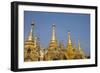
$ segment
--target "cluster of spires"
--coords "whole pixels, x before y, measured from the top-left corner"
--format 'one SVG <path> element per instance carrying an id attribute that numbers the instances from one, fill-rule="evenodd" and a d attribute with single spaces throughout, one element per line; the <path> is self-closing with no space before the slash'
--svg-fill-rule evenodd
<path id="1" fill-rule="evenodd" d="M 35 43 L 37 41 L 38 37 L 34 35 L 33 37 L 33 33 L 34 25 L 35 25 L 34 21 L 32 21 L 31 26 L 31 27 L 28 38 L 27 39 L 28 41 L 32 41 L 35 40 Z M 56 34 L 55 29 L 55 24 L 53 24 L 52 27 L 52 33 L 51 42 L 57 42 Z M 68 32 L 68 44 L 66 45 L 72 45 L 71 36 L 70 37 L 70 32 Z M 80 41 L 78 39 L 78 46 L 80 49 Z M 62 42 L 61 44 L 64 45 L 62 44 L 63 42 L 63 40 Z"/>
<path id="2" fill-rule="evenodd" d="M 60 48 L 58 46 L 58 42 L 56 36 L 55 28 L 55 24 L 53 24 L 52 27 L 52 34 L 51 38 L 48 49 Z M 40 47 L 40 43 L 39 42 L 38 37 L 34 36 L 33 37 L 33 32 L 34 26 L 35 24 L 33 20 L 31 24 L 31 28 L 29 34 L 29 35 L 26 41 L 28 41 L 28 44 L 30 40 L 30 42 L 34 41 L 34 43 L 33 43 L 35 47 L 38 46 Z M 67 43 L 66 48 L 64 46 L 63 41 L 61 42 L 59 46 L 64 49 L 64 47 L 66 49 L 67 47 L 67 53 L 68 51 L 68 50 L 72 50 L 73 51 L 73 47 L 71 38 L 70 33 L 69 31 L 68 34 L 68 39 Z M 78 49 L 77 50 L 81 52 L 82 52 L 82 58 L 86 58 L 86 57 L 82 50 L 80 46 L 80 41 L 78 39 Z M 48 50 L 47 53 L 49 52 Z M 69 56 L 68 58 L 70 58 Z M 75 48 L 76 48 L 76 47 L 75 46 Z M 40 48 L 40 49 L 41 49 L 42 48 Z M 74 52 L 72 52 L 72 53 L 73 53 Z M 68 55 L 67 54 L 67 56 L 68 56 Z"/>

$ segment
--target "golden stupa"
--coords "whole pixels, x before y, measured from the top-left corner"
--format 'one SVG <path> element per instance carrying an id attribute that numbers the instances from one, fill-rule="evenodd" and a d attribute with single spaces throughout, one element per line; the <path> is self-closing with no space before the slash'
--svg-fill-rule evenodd
<path id="1" fill-rule="evenodd" d="M 42 61 L 57 60 L 66 60 L 81 59 L 85 59 L 87 58 L 83 50 L 80 45 L 80 41 L 78 39 L 78 47 L 77 47 L 74 45 L 73 45 L 70 32 L 68 32 L 68 37 L 66 47 L 65 46 L 63 42 L 62 40 L 62 42 L 58 42 L 58 40 L 56 36 L 56 27 L 54 23 L 52 26 L 52 34 L 51 39 L 48 45 L 48 47 L 44 48 L 41 47 L 39 41 L 38 42 L 38 37 L 35 36 L 33 32 L 34 26 L 35 26 L 34 22 L 32 22 L 30 31 L 28 37 L 25 41 L 24 46 L 24 60 L 25 62 L 32 61 Z"/>

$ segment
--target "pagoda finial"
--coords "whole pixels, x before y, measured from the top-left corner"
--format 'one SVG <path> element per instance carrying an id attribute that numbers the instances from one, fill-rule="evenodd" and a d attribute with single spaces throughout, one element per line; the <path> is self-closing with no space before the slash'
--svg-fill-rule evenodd
<path id="1" fill-rule="evenodd" d="M 33 25 L 35 25 L 35 22 L 36 21 L 32 20 L 31 25 L 35 26 Z"/>
<path id="2" fill-rule="evenodd" d="M 80 45 L 80 40 L 78 38 L 78 49 L 83 59 L 87 58 L 86 57 L 86 56 L 82 49 Z"/>
<path id="3" fill-rule="evenodd" d="M 78 49 L 80 50 L 81 49 L 80 44 L 80 40 L 78 38 Z"/>
<path id="4" fill-rule="evenodd" d="M 55 24 L 52 24 L 52 36 L 51 41 L 56 41 L 56 37 L 55 30 Z"/>
<path id="5" fill-rule="evenodd" d="M 68 39 L 67 44 L 67 48 L 70 48 L 68 47 L 72 48 L 72 42 L 69 30 L 68 32 Z"/>
<path id="6" fill-rule="evenodd" d="M 58 43 L 56 37 L 55 28 L 55 24 L 52 24 L 52 34 L 49 46 L 51 48 L 57 48 L 58 47 Z"/>
<path id="7" fill-rule="evenodd" d="M 34 21 L 32 21 L 31 26 L 31 27 L 28 38 L 29 41 L 33 41 L 33 31 L 34 25 Z"/>
<path id="8" fill-rule="evenodd" d="M 72 44 L 70 33 L 68 30 L 68 44 Z"/>

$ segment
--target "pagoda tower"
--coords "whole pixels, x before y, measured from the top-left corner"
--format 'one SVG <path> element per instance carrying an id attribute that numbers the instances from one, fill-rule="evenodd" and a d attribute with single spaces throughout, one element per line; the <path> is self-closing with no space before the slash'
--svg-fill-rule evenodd
<path id="1" fill-rule="evenodd" d="M 66 58 L 69 59 L 73 59 L 74 57 L 74 50 L 72 44 L 71 35 L 70 37 L 70 32 L 68 32 L 68 39 L 66 49 L 67 53 L 66 51 Z"/>
<path id="2" fill-rule="evenodd" d="M 55 25 L 53 23 L 52 28 L 52 33 L 51 40 L 50 41 L 48 49 L 47 47 L 47 52 L 44 57 L 45 59 L 45 60 L 49 61 L 47 60 L 60 60 L 61 58 L 58 44 L 55 31 Z"/>
<path id="3" fill-rule="evenodd" d="M 56 35 L 55 30 L 55 24 L 53 24 L 52 27 L 52 35 L 49 46 L 50 50 L 52 48 L 57 48 L 58 46 Z"/>
<path id="4" fill-rule="evenodd" d="M 68 32 L 68 37 L 67 46 L 66 47 L 70 49 L 72 49 L 72 42 L 70 34 L 70 32 Z"/>
<path id="5" fill-rule="evenodd" d="M 78 39 L 78 46 L 75 57 L 77 59 L 85 59 L 86 58 L 84 53 L 80 45 L 80 41 Z"/>
<path id="6" fill-rule="evenodd" d="M 36 44 L 36 39 L 33 35 L 33 33 L 34 25 L 35 25 L 33 21 L 32 20 L 31 27 L 31 28 L 27 39 L 24 44 L 24 60 L 25 62 L 30 61 L 37 61 L 38 59 L 38 54 Z"/>

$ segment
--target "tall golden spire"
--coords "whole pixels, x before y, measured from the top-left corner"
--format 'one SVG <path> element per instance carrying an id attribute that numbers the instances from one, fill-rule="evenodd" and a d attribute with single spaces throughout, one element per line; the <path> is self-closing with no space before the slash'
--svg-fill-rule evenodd
<path id="1" fill-rule="evenodd" d="M 55 25 L 53 23 L 52 28 L 52 34 L 50 43 L 49 47 L 52 48 L 57 48 L 58 45 L 56 37 L 55 29 Z"/>
<path id="2" fill-rule="evenodd" d="M 74 57 L 74 49 L 72 45 L 72 40 L 71 39 L 70 32 L 68 32 L 68 36 L 67 47 L 66 46 L 67 50 L 66 55 L 67 59 L 73 59 Z"/>
<path id="3" fill-rule="evenodd" d="M 78 42 L 78 49 L 81 50 L 80 43 L 79 39 Z"/>
<path id="4" fill-rule="evenodd" d="M 29 31 L 28 41 L 33 41 L 33 31 L 34 25 L 34 21 L 32 21 L 31 26 L 30 33 Z"/>
<path id="5" fill-rule="evenodd" d="M 80 46 L 80 41 L 78 39 L 78 50 L 80 54 L 82 59 L 85 59 L 86 58 L 85 54 Z"/>
<path id="6" fill-rule="evenodd" d="M 51 41 L 56 41 L 56 37 L 55 30 L 55 24 L 53 24 L 52 27 L 52 36 Z"/>
<path id="7" fill-rule="evenodd" d="M 70 46 L 72 46 L 72 42 L 70 34 L 70 32 L 68 32 L 68 38 L 67 47 Z"/>

